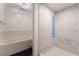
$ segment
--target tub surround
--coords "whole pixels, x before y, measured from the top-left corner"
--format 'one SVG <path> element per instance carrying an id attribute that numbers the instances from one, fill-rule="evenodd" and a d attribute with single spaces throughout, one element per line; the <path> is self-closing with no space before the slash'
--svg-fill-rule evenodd
<path id="1" fill-rule="evenodd" d="M 61 39 L 60 39 L 56 41 L 56 47 L 58 47 L 70 52 L 75 54 L 78 55 L 79 55 L 79 46 L 78 48 L 79 43 L 73 40 Z"/>
<path id="2" fill-rule="evenodd" d="M 7 56 L 11 55 L 15 53 L 17 53 L 24 50 L 29 48 L 32 47 L 32 41 L 33 37 L 32 36 L 32 32 L 28 32 L 22 31 L 18 32 L 20 31 L 6 31 L 8 32 L 3 32 L 3 34 L 4 36 L 2 41 L 0 41 L 1 42 L 0 45 L 0 55 L 3 56 Z"/>
<path id="3" fill-rule="evenodd" d="M 71 7 L 64 10 L 60 12 L 59 12 L 56 14 L 57 20 L 56 24 L 57 34 L 56 46 L 60 48 L 64 48 L 63 49 L 71 52 L 75 54 L 79 55 L 79 9 L 78 9 L 74 6 L 75 7 Z"/>

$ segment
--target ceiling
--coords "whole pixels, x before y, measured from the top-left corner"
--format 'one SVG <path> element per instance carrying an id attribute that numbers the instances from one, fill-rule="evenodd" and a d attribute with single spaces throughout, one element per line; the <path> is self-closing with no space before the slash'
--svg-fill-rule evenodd
<path id="1" fill-rule="evenodd" d="M 46 5 L 51 9 L 56 12 L 57 12 L 64 9 L 65 8 L 69 7 L 74 5 L 76 3 L 48 3 L 44 4 Z"/>
<path id="2" fill-rule="evenodd" d="M 26 11 L 32 13 L 32 4 L 30 3 L 10 3 L 8 4 L 4 4 L 8 7 L 18 9 L 22 11 Z"/>

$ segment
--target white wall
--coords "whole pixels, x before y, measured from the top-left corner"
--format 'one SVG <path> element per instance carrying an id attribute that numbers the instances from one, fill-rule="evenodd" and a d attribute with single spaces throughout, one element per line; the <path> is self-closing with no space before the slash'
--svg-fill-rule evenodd
<path id="1" fill-rule="evenodd" d="M 32 13 L 26 12 L 21 11 L 23 10 L 17 9 L 14 7 L 6 6 L 5 9 L 5 21 L 6 25 L 5 23 L 6 28 L 5 26 L 5 31 L 32 31 L 33 29 L 31 28 L 33 28 L 32 24 L 33 25 Z"/>
<path id="2" fill-rule="evenodd" d="M 16 9 L 16 7 L 11 7 L 11 6 L 8 6 L 8 4 L 5 4 L 5 3 L 0 3 L 0 20 L 2 23 L 0 23 L 0 41 L 3 41 L 3 38 L 4 38 L 5 34 L 3 34 L 4 31 L 5 33 L 7 32 L 13 34 L 14 31 L 15 31 L 15 33 L 18 33 L 19 32 L 20 33 L 21 32 L 22 33 L 23 32 L 24 33 L 23 31 L 32 33 L 33 30 L 33 19 L 32 19 L 33 17 L 32 17 L 32 13 L 29 13 L 29 12 L 23 12 L 22 10 L 19 9 Z M 13 32 L 12 32 L 13 31 Z M 17 31 L 17 32 L 16 32 Z M 12 33 L 11 32 L 12 32 Z"/>
<path id="3" fill-rule="evenodd" d="M 79 55 L 79 9 L 78 9 L 75 7 L 71 7 L 69 8 L 64 10 L 56 14 L 57 20 L 56 24 L 57 34 L 57 43 L 56 41 L 57 46 L 69 51 L 70 51 Z"/>
<path id="4" fill-rule="evenodd" d="M 4 31 L 3 30 L 3 26 L 4 16 L 4 4 L 0 3 L 0 21 L 3 23 L 0 23 L 0 32 Z"/>
<path id="5" fill-rule="evenodd" d="M 23 38 L 24 40 L 24 35 L 27 35 L 27 40 L 28 39 L 30 39 L 28 37 L 31 36 L 32 38 L 31 34 L 32 36 L 33 27 L 33 23 L 32 14 L 31 14 L 27 12 L 22 12 L 21 10 L 17 9 L 14 8 L 16 7 L 10 7 L 6 5 L 8 4 L 3 3 L 5 4 L 1 4 L 0 2 L 0 21 L 2 21 L 2 23 L 0 23 L 0 43 L 1 43 L 0 46 L 0 51 L 1 51 L 0 55 L 10 55 L 14 53 L 16 53 L 23 50 L 32 47 L 27 44 L 31 44 L 30 43 L 26 41 L 22 42 L 17 41 L 20 42 L 15 44 L 13 41 L 14 44 L 10 45 L 12 44 L 9 44 L 9 43 L 13 42 L 8 40 L 10 39 L 11 40 L 16 40 L 20 38 L 21 40 Z M 7 47 L 6 45 L 6 42 L 8 42 L 8 43 Z M 1 46 L 3 43 L 4 45 L 5 46 Z"/>
<path id="6" fill-rule="evenodd" d="M 74 40 L 78 42 L 79 42 L 79 9 L 76 8 L 76 7 L 72 7 L 70 8 L 58 13 L 56 16 L 57 16 L 57 27 L 59 36 L 63 37 L 61 38 L 63 39 Z"/>
<path id="7" fill-rule="evenodd" d="M 49 49 L 54 46 L 54 40 L 52 38 L 52 33 L 51 35 L 52 27 L 52 16 L 54 16 L 54 14 L 48 7 L 41 4 L 40 6 L 39 4 L 39 52 L 44 52 L 48 50 Z"/>
<path id="8" fill-rule="evenodd" d="M 4 30 L 4 4 L 0 3 L 0 22 L 1 20 L 0 27 L 0 41 L 2 41 L 3 37 L 3 33 L 2 33 Z"/>
<path id="9" fill-rule="evenodd" d="M 3 30 L 4 26 L 3 27 L 4 23 L 4 4 L 2 3 L 0 3 L 0 23 L 1 21 L 0 26 L 0 32 L 4 31 L 4 28 Z"/>

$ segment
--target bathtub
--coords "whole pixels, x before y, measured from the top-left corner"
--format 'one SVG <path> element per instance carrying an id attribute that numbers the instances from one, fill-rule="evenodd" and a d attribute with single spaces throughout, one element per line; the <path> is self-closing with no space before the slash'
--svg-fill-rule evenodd
<path id="1" fill-rule="evenodd" d="M 25 32 L 21 31 L 23 32 L 15 31 L 7 31 L 3 32 L 3 38 L 1 42 L 0 40 L 0 56 L 8 56 L 18 52 L 22 51 L 31 47 L 32 47 L 32 32 L 27 32 L 23 31 Z"/>

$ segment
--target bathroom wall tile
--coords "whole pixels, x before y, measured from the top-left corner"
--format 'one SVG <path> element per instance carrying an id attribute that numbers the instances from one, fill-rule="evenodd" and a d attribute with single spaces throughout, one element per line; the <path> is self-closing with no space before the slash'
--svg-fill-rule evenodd
<path id="1" fill-rule="evenodd" d="M 60 42 L 60 44 L 56 47 L 59 47 L 71 52 L 75 53 L 75 54 L 79 55 L 79 43 L 72 40 L 61 39 Z M 57 43 L 57 42 L 56 41 L 56 43 Z"/>

